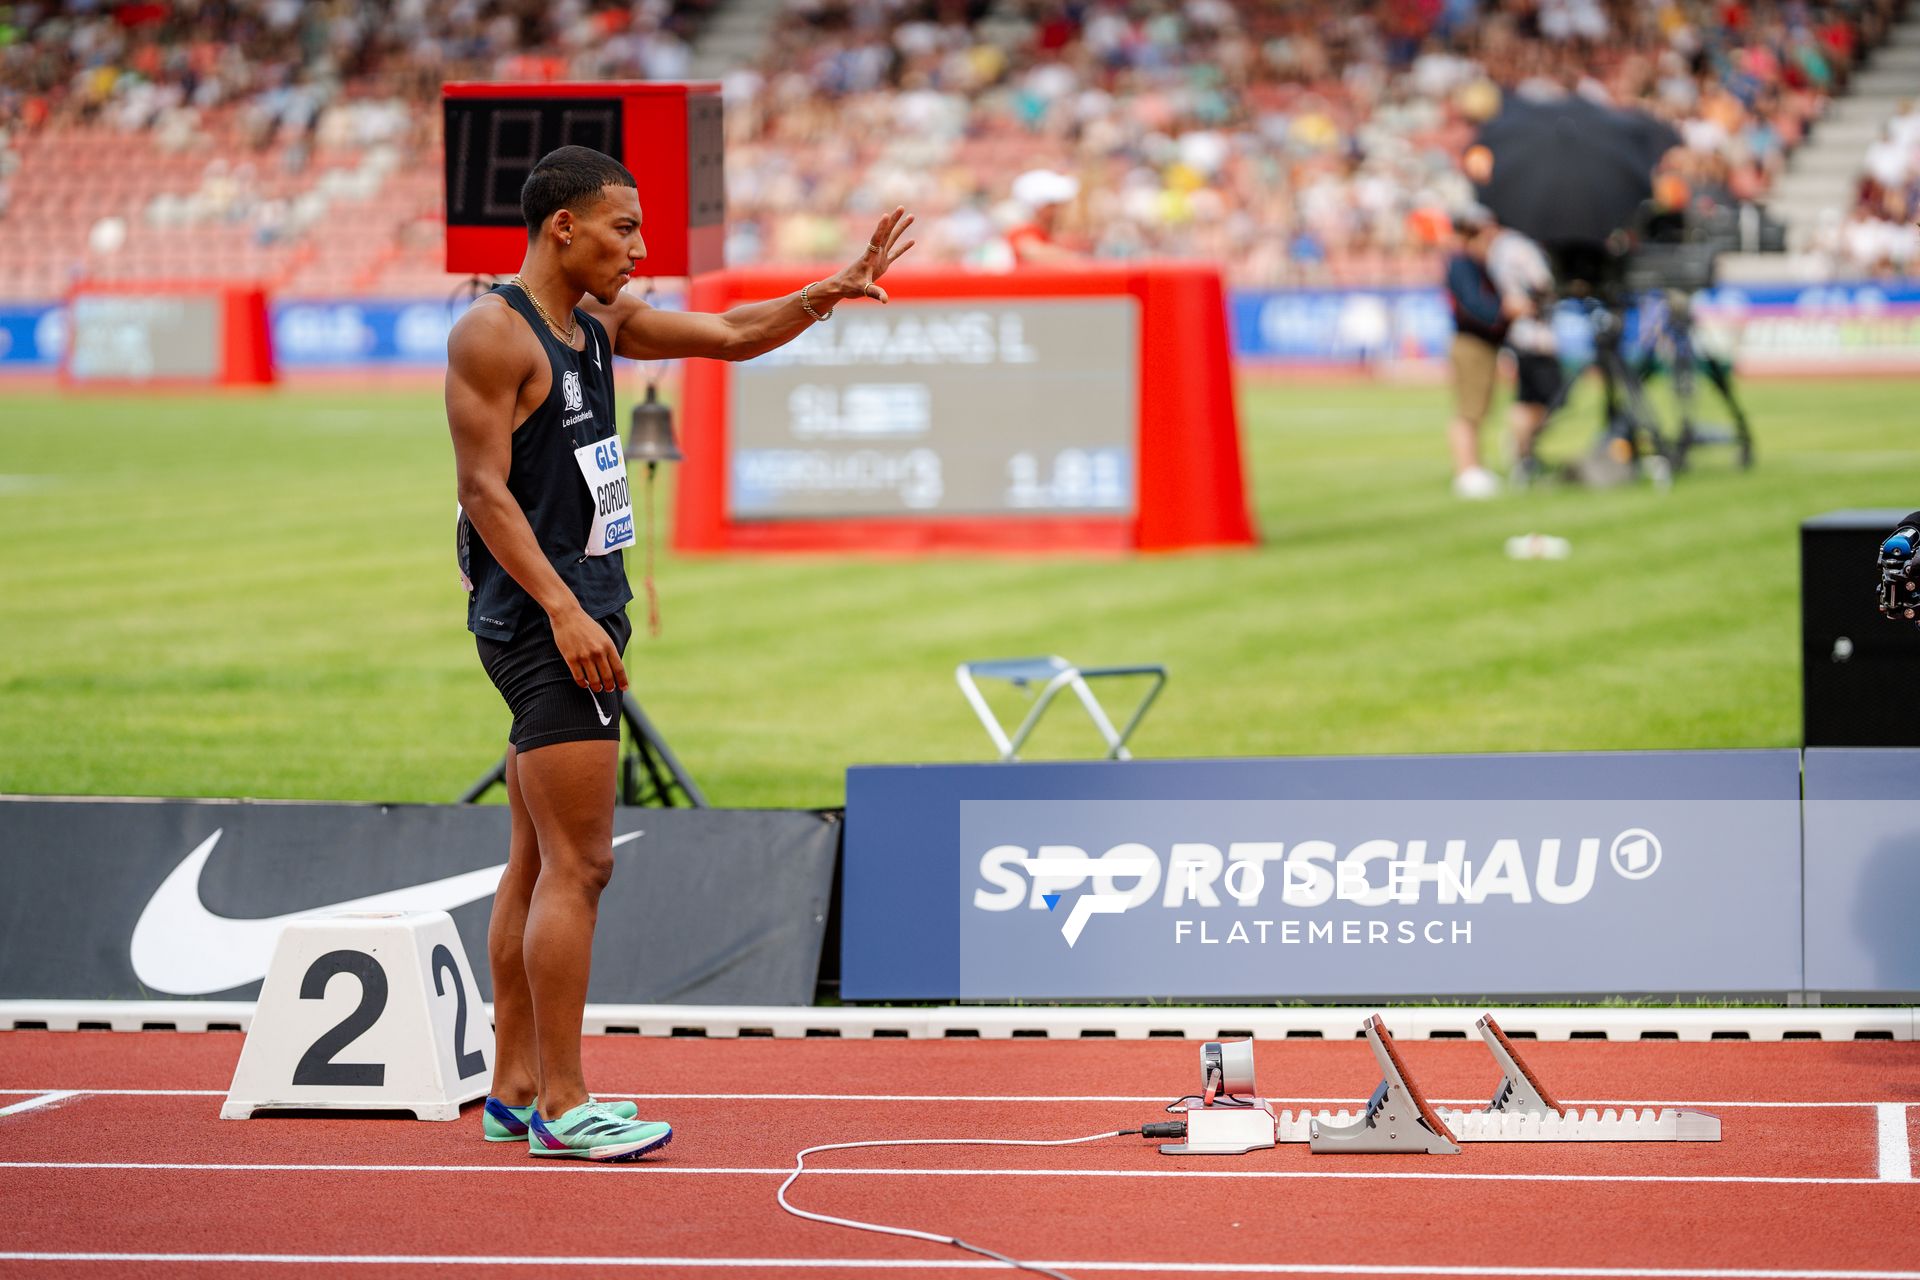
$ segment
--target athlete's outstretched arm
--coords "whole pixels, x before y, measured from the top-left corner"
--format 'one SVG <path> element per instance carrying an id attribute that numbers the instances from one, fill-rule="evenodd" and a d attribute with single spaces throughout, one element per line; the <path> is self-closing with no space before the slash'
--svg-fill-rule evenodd
<path id="1" fill-rule="evenodd" d="M 739 306 L 719 314 L 660 311 L 622 293 L 609 308 L 595 308 L 590 298 L 583 306 L 599 315 L 613 335 L 614 350 L 619 356 L 642 360 L 702 357 L 736 361 L 750 359 L 787 343 L 814 322 L 802 306 L 798 291 L 783 297 Z M 823 314 L 845 299 L 866 297 L 885 304 L 890 298 L 876 281 L 916 242 L 899 240 L 914 219 L 901 207 L 880 218 L 867 247 L 853 264 L 808 289 L 809 306 Z"/>
<path id="2" fill-rule="evenodd" d="M 517 318 L 503 306 L 475 305 L 455 323 L 449 337 L 446 407 L 455 452 L 459 502 L 496 561 L 549 614 L 557 647 L 581 685 L 595 691 L 626 690 L 628 683 L 619 652 L 603 628 L 585 614 L 571 590 L 549 562 L 507 482 L 512 457 L 513 418 L 520 388 L 532 371 L 527 361 L 516 358 Z"/>

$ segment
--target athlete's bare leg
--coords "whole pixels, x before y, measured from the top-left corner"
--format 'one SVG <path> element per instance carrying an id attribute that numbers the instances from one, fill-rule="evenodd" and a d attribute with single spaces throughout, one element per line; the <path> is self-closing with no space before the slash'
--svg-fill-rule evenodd
<path id="1" fill-rule="evenodd" d="M 523 958 L 523 942 L 531 896 L 540 870 L 540 851 L 536 830 L 520 789 L 516 748 L 508 747 L 505 777 L 511 820 L 509 859 L 494 898 L 488 934 L 488 947 L 494 1005 L 495 1061 L 490 1094 L 509 1106 L 528 1106 L 536 1097 L 538 1070 L 532 1000 Z"/>
<path id="2" fill-rule="evenodd" d="M 522 955 L 530 992 L 538 1060 L 538 1090 L 542 1115 L 554 1117 L 588 1099 L 581 1065 L 581 1035 L 599 897 L 613 872 L 612 835 L 618 741 L 586 740 L 548 745 L 517 754 L 519 787 L 536 832 L 540 864 L 525 922 Z"/>

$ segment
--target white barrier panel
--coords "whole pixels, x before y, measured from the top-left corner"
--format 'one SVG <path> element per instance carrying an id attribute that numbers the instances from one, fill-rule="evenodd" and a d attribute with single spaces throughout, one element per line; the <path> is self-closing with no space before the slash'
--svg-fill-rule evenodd
<path id="1" fill-rule="evenodd" d="M 445 911 L 326 914 L 289 923 L 279 938 L 221 1117 L 244 1120 L 260 1109 L 404 1110 L 423 1120 L 456 1120 L 461 1104 L 485 1096 L 494 1048 L 492 1031 L 452 919 Z"/>

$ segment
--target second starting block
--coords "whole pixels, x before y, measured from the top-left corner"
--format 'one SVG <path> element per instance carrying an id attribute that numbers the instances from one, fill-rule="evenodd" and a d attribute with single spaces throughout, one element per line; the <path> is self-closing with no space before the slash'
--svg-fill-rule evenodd
<path id="1" fill-rule="evenodd" d="M 1478 1019 L 1477 1028 L 1501 1071 L 1501 1079 L 1488 1106 L 1474 1110 L 1434 1107 L 1414 1083 L 1392 1036 L 1377 1014 L 1360 1028 L 1381 1070 L 1381 1079 L 1363 1109 L 1321 1111 L 1277 1109 L 1254 1093 L 1250 1041 L 1203 1047 L 1204 1092 L 1186 1106 L 1187 1142 L 1161 1146 L 1164 1154 L 1241 1154 L 1283 1143 L 1307 1142 L 1314 1153 L 1395 1153 L 1458 1154 L 1464 1142 L 1709 1142 L 1721 1140 L 1720 1119 L 1704 1112 L 1672 1108 L 1585 1109 L 1565 1106 L 1550 1092 L 1490 1015 Z M 1246 1063 L 1235 1082 L 1245 1091 L 1237 1093 L 1213 1074 L 1224 1047 L 1226 1060 Z"/>

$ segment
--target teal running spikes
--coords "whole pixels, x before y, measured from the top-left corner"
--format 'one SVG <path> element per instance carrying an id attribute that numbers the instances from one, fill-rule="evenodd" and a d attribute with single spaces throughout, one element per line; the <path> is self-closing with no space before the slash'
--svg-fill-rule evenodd
<path id="1" fill-rule="evenodd" d="M 524 1107 L 511 1107 L 490 1096 L 485 1101 L 482 1116 L 483 1137 L 489 1142 L 529 1141 L 529 1117 L 535 1113 L 537 1102 Z M 608 1104 L 616 1114 L 629 1119 L 638 1114 L 634 1102 L 623 1100 Z"/>
<path id="2" fill-rule="evenodd" d="M 530 1155 L 538 1157 L 574 1158 L 606 1162 L 630 1161 L 666 1146 L 672 1139 L 672 1128 L 664 1122 L 641 1121 L 621 1112 L 620 1104 L 588 1101 L 550 1120 L 544 1119 L 536 1108 L 527 1116 Z"/>

